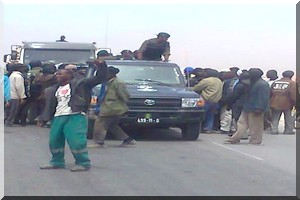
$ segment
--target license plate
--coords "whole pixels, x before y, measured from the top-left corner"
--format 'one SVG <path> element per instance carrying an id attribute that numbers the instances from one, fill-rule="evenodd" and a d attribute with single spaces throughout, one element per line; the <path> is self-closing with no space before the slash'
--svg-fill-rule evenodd
<path id="1" fill-rule="evenodd" d="M 153 116 L 152 114 L 148 113 L 146 114 L 145 114 L 142 116 L 137 118 L 137 122 L 140 123 L 159 123 L 160 121 L 159 117 L 158 119 L 157 116 Z"/>
<path id="2" fill-rule="evenodd" d="M 140 123 L 159 123 L 159 118 L 151 119 L 153 118 L 137 118 L 137 122 Z"/>

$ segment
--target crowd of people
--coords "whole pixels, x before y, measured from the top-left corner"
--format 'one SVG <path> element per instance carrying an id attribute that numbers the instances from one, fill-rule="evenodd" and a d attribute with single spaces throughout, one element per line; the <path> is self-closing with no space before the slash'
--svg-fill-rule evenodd
<path id="1" fill-rule="evenodd" d="M 112 66 L 107 67 L 105 60 L 131 60 L 136 59 L 161 61 L 164 56 L 164 61 L 168 61 L 170 54 L 170 47 L 167 41 L 170 35 L 161 31 L 156 38 L 145 41 L 139 50 L 132 52 L 126 49 L 122 51 L 120 56 L 114 56 L 105 50 L 98 51 L 96 60 L 88 64 L 96 68 L 96 76 L 86 77 L 86 68 L 77 66 L 70 63 L 64 63 L 57 66 L 52 63 L 43 63 L 40 61 L 31 61 L 28 66 L 20 63 L 10 63 L 6 65 L 6 72 L 4 76 L 4 111 L 5 109 L 4 123 L 6 127 L 10 127 L 16 124 L 23 126 L 37 121 L 37 125 L 41 126 L 45 126 L 47 122 L 51 122 L 49 146 L 52 157 L 51 161 L 47 164 L 39 168 L 44 169 L 56 169 L 65 167 L 64 153 L 65 145 L 65 140 L 67 140 L 75 160 L 76 166 L 70 171 L 85 171 L 90 169 L 90 162 L 87 150 L 87 139 L 86 135 L 88 128 L 86 116 L 91 100 L 91 91 L 93 87 L 101 83 L 105 88 L 105 96 L 103 102 L 101 102 L 99 116 L 95 122 L 94 137 L 96 144 L 103 145 L 106 134 L 109 128 L 115 130 L 115 134 L 121 137 L 123 141 L 121 145 L 135 145 L 136 141 L 128 136 L 118 125 L 119 116 L 125 113 L 128 109 L 126 103 L 129 98 L 129 93 L 124 83 L 116 77 L 118 70 Z M 63 34 L 57 42 L 67 42 Z M 115 99 L 117 95 L 121 96 L 121 99 Z"/>
<path id="2" fill-rule="evenodd" d="M 290 70 L 282 72 L 282 78 L 278 78 L 276 70 L 269 70 L 266 74 L 267 79 L 262 78 L 264 73 L 260 68 L 241 69 L 234 67 L 218 71 L 214 69 L 206 68 L 205 69 L 199 68 L 185 67 L 184 72 L 187 81 L 187 85 L 194 91 L 201 95 L 205 101 L 205 119 L 202 130 L 203 133 L 215 133 L 227 134 L 230 138 L 224 143 L 235 144 L 239 143 L 241 139 L 246 139 L 250 136 L 249 144 L 262 144 L 262 135 L 264 131 L 268 131 L 272 134 L 279 135 L 278 127 L 282 112 L 284 115 L 284 129 L 283 134 L 295 134 L 294 129 L 295 117 L 291 114 L 296 105 L 296 96 L 299 95 L 296 89 L 296 82 L 292 80 L 294 72 Z"/>
<path id="3" fill-rule="evenodd" d="M 121 52 L 121 56 L 117 57 L 104 50 L 99 51 L 95 60 L 90 63 L 96 70 L 95 76 L 86 77 L 86 68 L 67 63 L 57 66 L 51 63 L 43 63 L 39 61 L 33 61 L 26 65 L 18 63 L 10 63 L 6 65 L 6 72 L 4 78 L 4 102 L 5 112 L 4 123 L 6 127 L 17 125 L 26 126 L 30 122 L 42 127 L 51 121 L 49 146 L 53 159 L 47 164 L 39 168 L 44 169 L 56 169 L 65 167 L 64 150 L 66 139 L 76 162 L 76 166 L 70 171 L 86 171 L 91 167 L 87 149 L 87 139 L 86 135 L 88 127 L 86 115 L 91 99 L 91 91 L 93 87 L 101 83 L 104 96 L 99 95 L 99 115 L 95 122 L 93 135 L 95 143 L 99 145 L 104 145 L 104 140 L 108 129 L 112 130 L 122 140 L 124 145 L 133 145 L 137 142 L 125 133 L 118 125 L 120 115 L 128 111 L 127 102 L 130 96 L 125 83 L 116 77 L 120 69 L 111 66 L 107 66 L 105 60 L 117 59 L 126 60 L 145 60 L 168 61 L 170 55 L 169 34 L 162 32 L 154 38 L 145 41 L 140 48 L 134 52 L 125 49 Z M 297 85 L 292 79 L 294 72 L 289 70 L 282 72 L 282 78 L 278 79 L 276 70 L 269 70 L 266 74 L 268 80 L 262 79 L 263 71 L 257 68 L 241 69 L 234 67 L 218 71 L 210 68 L 198 68 L 186 67 L 184 71 L 188 87 L 202 96 L 205 101 L 205 120 L 201 131 L 205 133 L 211 133 L 215 132 L 228 135 L 228 140 L 224 143 L 237 144 L 242 139 L 246 139 L 250 136 L 249 144 L 262 145 L 262 136 L 264 131 L 268 130 L 273 134 L 279 134 L 278 125 L 281 116 L 284 112 L 285 125 L 283 134 L 294 134 L 294 119 L 292 112 L 300 93 L 296 92 Z M 64 36 L 57 42 L 66 42 Z"/>
<path id="4" fill-rule="evenodd" d="M 95 124 L 94 140 L 98 144 L 104 144 L 104 140 L 108 129 L 113 130 L 122 137 L 122 145 L 135 145 L 135 140 L 127 135 L 118 125 L 118 116 L 124 113 L 128 110 L 126 103 L 129 99 L 129 95 L 125 83 L 117 79 L 116 75 L 120 70 L 112 66 L 107 67 L 106 62 L 98 58 L 88 65 L 96 69 L 94 76 L 86 77 L 86 68 L 77 66 L 72 64 L 63 64 L 56 66 L 51 63 L 45 63 L 43 64 L 39 61 L 30 62 L 28 66 L 18 63 L 13 63 L 7 64 L 6 68 L 7 72 L 4 76 L 4 90 L 5 112 L 4 123 L 6 127 L 16 126 L 25 126 L 29 123 L 33 124 L 37 123 L 38 126 L 46 126 L 47 122 L 51 122 L 49 144 L 52 157 L 51 161 L 47 164 L 41 167 L 41 169 L 55 169 L 64 167 L 64 154 L 65 140 L 67 140 L 76 162 L 76 166 L 70 171 L 87 171 L 90 167 L 90 161 L 88 157 L 87 146 L 87 135 L 88 126 L 86 116 L 91 100 L 91 91 L 96 85 L 101 84 L 106 87 L 104 96 L 100 106 L 101 110 Z M 117 93 L 122 96 L 122 99 L 117 99 Z"/>
<path id="5" fill-rule="evenodd" d="M 47 63 L 43 64 L 39 61 L 31 61 L 28 66 L 18 63 L 10 63 L 6 65 L 6 69 L 7 73 L 4 74 L 4 86 L 5 116 L 4 118 L 5 122 L 5 126 L 12 126 L 15 124 L 19 124 L 22 126 L 26 126 L 28 118 L 30 123 L 34 122 L 34 119 L 38 117 L 41 113 L 44 107 L 45 98 L 44 93 L 44 89 L 56 83 L 55 75 L 53 74 L 57 71 L 55 64 Z"/>
<path id="6" fill-rule="evenodd" d="M 36 123 L 40 126 L 44 126 L 46 122 L 43 118 L 42 113 L 44 109 L 45 105 L 46 98 L 45 93 L 45 89 L 57 84 L 56 74 L 57 70 L 64 69 L 73 69 L 75 76 L 80 76 L 85 77 L 84 69 L 78 68 L 74 65 L 70 64 L 62 64 L 58 67 L 52 63 L 43 63 L 40 61 L 31 61 L 28 66 L 20 63 L 10 63 L 6 65 L 6 72 L 4 75 L 4 95 L 5 109 L 4 122 L 5 126 L 13 126 L 17 124 L 25 127 L 28 123 L 31 124 Z"/>

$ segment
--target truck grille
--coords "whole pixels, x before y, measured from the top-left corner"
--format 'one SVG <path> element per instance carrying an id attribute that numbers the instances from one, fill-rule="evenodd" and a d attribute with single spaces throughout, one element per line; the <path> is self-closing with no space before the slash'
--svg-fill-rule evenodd
<path id="1" fill-rule="evenodd" d="M 171 110 L 175 108 L 181 108 L 181 99 L 171 99 L 153 98 L 131 98 L 127 104 L 128 105 L 130 109 L 168 109 L 166 110 L 170 109 Z M 150 100 L 150 102 L 153 102 L 154 100 L 154 104 L 152 105 L 146 105 L 145 101 L 148 101 L 146 100 Z"/>

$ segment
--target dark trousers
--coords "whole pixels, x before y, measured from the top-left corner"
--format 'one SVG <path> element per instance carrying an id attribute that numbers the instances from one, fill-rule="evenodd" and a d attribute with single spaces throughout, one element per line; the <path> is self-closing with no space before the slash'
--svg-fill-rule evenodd
<path id="1" fill-rule="evenodd" d="M 109 131 L 118 139 L 123 140 L 124 140 L 130 137 L 122 130 L 122 129 L 119 125 L 119 116 L 98 116 L 94 124 L 93 138 L 96 143 L 104 143 L 105 138 L 108 130 Z"/>
<path id="2" fill-rule="evenodd" d="M 20 100 L 18 99 L 11 99 L 10 104 L 10 106 L 8 118 L 7 118 L 5 123 L 9 125 L 11 125 L 14 121 L 17 115 L 19 110 Z"/>
<path id="3" fill-rule="evenodd" d="M 9 115 L 10 110 L 10 106 L 6 106 L 6 102 L 7 103 L 5 100 L 4 105 L 4 121 L 6 121 Z"/>
<path id="4" fill-rule="evenodd" d="M 35 123 L 37 117 L 42 114 L 42 112 L 45 106 L 45 101 L 44 99 L 40 99 L 36 98 L 37 99 L 33 100 L 31 104 L 29 109 L 27 118 L 28 118 L 29 123 Z"/>
<path id="5" fill-rule="evenodd" d="M 205 110 L 205 118 L 203 126 L 203 130 L 212 130 L 215 119 L 215 114 L 219 108 L 219 104 L 214 102 L 209 102 L 208 100 L 205 104 L 204 108 Z"/>
<path id="6" fill-rule="evenodd" d="M 18 113 L 15 119 L 15 122 L 20 123 L 22 125 L 26 125 L 26 122 L 29 109 L 33 102 L 33 99 L 29 98 L 27 98 L 24 103 L 20 104 L 19 106 Z"/>
<path id="7" fill-rule="evenodd" d="M 242 112 L 242 108 L 234 106 L 232 108 L 232 117 L 235 121 L 236 122 L 237 122 Z"/>
<path id="8" fill-rule="evenodd" d="M 278 127 L 279 123 L 282 113 L 284 114 L 284 133 L 293 133 L 294 126 L 294 122 L 295 122 L 293 117 L 291 113 L 291 109 L 285 110 L 278 110 L 272 109 L 272 121 L 271 130 L 273 134 L 278 134 Z"/>

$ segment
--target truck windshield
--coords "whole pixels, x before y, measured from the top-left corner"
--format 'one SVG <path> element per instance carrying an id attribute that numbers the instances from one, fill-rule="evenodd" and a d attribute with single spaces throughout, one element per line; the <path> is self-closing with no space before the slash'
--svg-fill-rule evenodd
<path id="1" fill-rule="evenodd" d="M 168 85 L 180 85 L 184 84 L 183 80 L 180 77 L 180 69 L 175 67 L 157 66 L 137 66 L 131 65 L 133 66 L 125 65 L 116 65 L 114 66 L 120 69 L 120 71 L 117 75 L 120 79 L 129 84 L 133 84 L 137 83 L 146 82 L 151 84 Z"/>
<path id="2" fill-rule="evenodd" d="M 96 58 L 95 57 L 95 51 L 93 50 L 83 50 L 63 49 L 25 49 L 24 52 L 24 64 L 28 64 L 30 62 L 34 60 L 39 60 L 43 62 L 51 62 L 56 64 L 59 63 L 86 63 L 87 60 Z"/>

